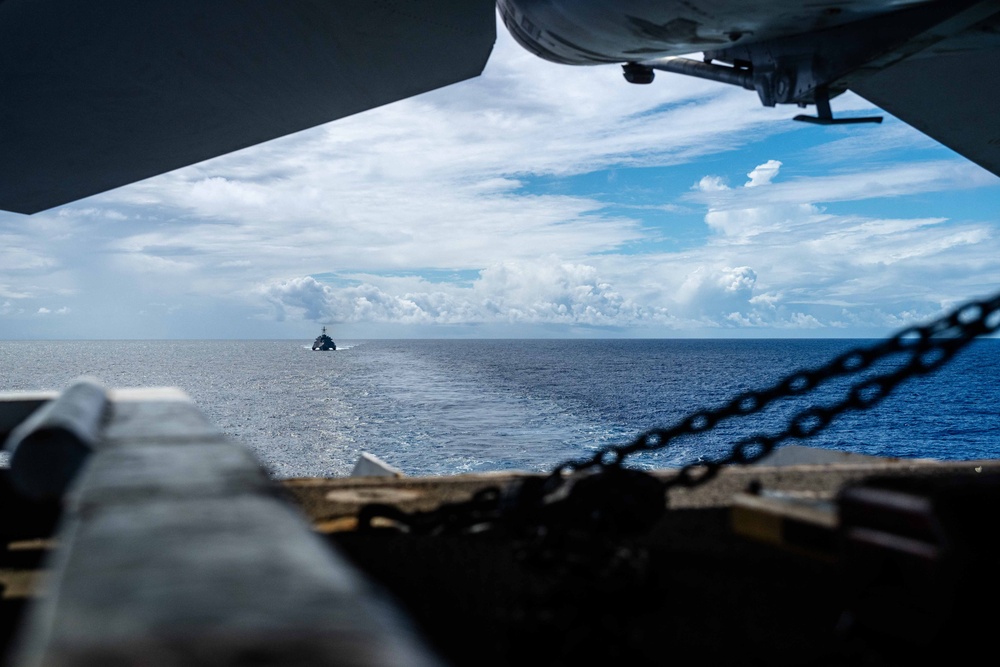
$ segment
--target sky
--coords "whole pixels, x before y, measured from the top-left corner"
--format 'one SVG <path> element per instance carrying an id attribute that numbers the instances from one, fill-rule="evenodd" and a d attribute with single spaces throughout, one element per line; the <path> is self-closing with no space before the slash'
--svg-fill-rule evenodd
<path id="1" fill-rule="evenodd" d="M 618 66 L 572 67 L 548 63 L 521 49 L 498 23 L 496 47 L 482 76 L 30 216 L 0 212 L 0 339 L 313 339 L 325 324 L 336 341 L 382 338 L 643 338 L 880 337 L 940 315 L 947 308 L 1000 291 L 1000 179 L 887 114 L 883 123 L 822 127 L 792 121 L 796 106 L 762 107 L 753 91 L 663 72 L 648 86 L 627 84 Z M 881 112 L 850 92 L 833 100 L 834 115 L 873 115 Z"/>

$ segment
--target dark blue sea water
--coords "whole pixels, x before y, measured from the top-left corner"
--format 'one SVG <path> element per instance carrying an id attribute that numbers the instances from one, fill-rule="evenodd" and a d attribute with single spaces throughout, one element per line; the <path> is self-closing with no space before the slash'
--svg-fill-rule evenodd
<path id="1" fill-rule="evenodd" d="M 337 352 L 312 352 L 309 341 L 0 341 L 0 390 L 61 389 L 79 375 L 93 375 L 111 387 L 176 386 L 186 391 L 221 431 L 251 447 L 276 478 L 348 475 L 361 451 L 370 452 L 410 475 L 447 475 L 476 471 L 523 470 L 544 472 L 567 460 L 588 456 L 605 445 L 627 443 L 649 427 L 672 425 L 696 410 L 719 407 L 741 392 L 768 387 L 792 371 L 821 366 L 841 352 L 878 341 L 855 340 L 402 340 L 338 341 Z M 873 410 L 846 414 L 813 439 L 799 443 L 875 455 L 963 460 L 1000 457 L 1000 340 L 980 340 L 937 373 L 911 380 Z M 791 415 L 807 406 L 839 402 L 847 385 L 842 382 L 751 417 L 725 421 L 708 433 L 677 442 L 669 448 L 627 459 L 637 467 L 672 467 L 725 455 L 736 441 L 751 434 L 780 432 Z"/>

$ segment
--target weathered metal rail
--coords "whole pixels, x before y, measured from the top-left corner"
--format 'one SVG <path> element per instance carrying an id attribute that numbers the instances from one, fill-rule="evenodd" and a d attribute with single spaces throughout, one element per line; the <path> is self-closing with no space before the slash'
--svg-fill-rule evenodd
<path id="1" fill-rule="evenodd" d="M 307 664 L 324 665 L 430 665 L 438 662 L 380 590 L 312 531 L 309 521 L 266 474 L 247 448 L 224 437 L 180 390 L 163 388 L 110 390 L 110 410 L 95 448 L 61 500 L 60 516 L 52 536 L 54 543 L 37 565 L 46 572 L 43 585 L 23 611 L 9 656 L 10 664 L 25 667 L 132 664 L 165 665 Z M 48 396 L 6 397 L 1 411 L 8 426 Z M 6 473 L 12 478 L 19 472 L 13 465 Z"/>

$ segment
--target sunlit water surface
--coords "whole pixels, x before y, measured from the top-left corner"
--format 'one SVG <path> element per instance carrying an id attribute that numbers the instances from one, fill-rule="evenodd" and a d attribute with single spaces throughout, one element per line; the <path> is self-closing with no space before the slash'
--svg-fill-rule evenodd
<path id="1" fill-rule="evenodd" d="M 184 389 L 221 432 L 249 446 L 276 478 L 348 475 L 361 451 L 370 452 L 409 475 L 446 475 L 476 471 L 521 470 L 544 472 L 565 461 L 588 456 L 603 446 L 626 443 L 651 426 L 670 426 L 696 410 L 719 407 L 741 392 L 768 387 L 792 371 L 820 366 L 843 351 L 877 342 L 856 340 L 407 340 L 337 341 L 338 351 L 312 352 L 309 341 L 212 341 L 0 341 L 0 391 L 63 388 L 77 376 L 92 375 L 109 387 L 174 386 Z M 906 383 L 873 411 L 847 413 L 806 444 L 866 454 L 963 460 L 1000 457 L 1000 340 L 977 341 L 941 371 Z M 727 420 L 706 434 L 676 442 L 671 447 L 627 459 L 637 467 L 668 467 L 724 456 L 738 439 L 754 434 L 780 432 L 792 414 L 810 405 L 840 401 L 848 384 L 836 381 L 815 395 L 788 401 L 751 418 Z"/>

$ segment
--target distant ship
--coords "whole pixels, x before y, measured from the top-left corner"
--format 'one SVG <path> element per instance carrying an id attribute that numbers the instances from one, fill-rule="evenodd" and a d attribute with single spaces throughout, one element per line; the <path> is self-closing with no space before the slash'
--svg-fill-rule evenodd
<path id="1" fill-rule="evenodd" d="M 336 344 L 327 334 L 327 329 L 324 325 L 321 335 L 316 338 L 312 346 L 312 350 L 317 351 L 317 350 L 322 351 L 336 350 Z"/>

